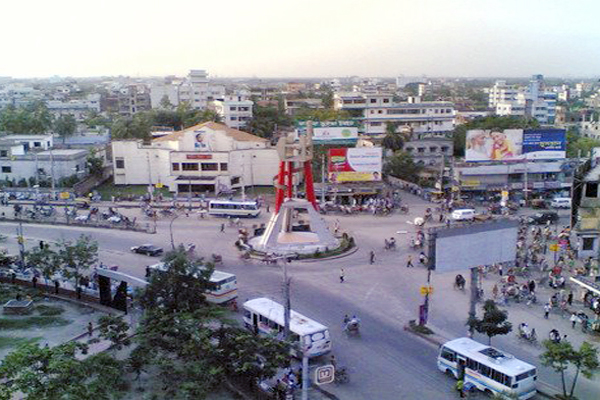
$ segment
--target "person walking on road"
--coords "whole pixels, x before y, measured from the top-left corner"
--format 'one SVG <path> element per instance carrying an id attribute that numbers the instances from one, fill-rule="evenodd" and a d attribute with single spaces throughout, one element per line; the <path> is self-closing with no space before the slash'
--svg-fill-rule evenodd
<path id="1" fill-rule="evenodd" d="M 570 316 L 570 320 L 572 327 L 572 329 L 576 329 L 575 328 L 578 318 L 576 314 L 577 313 L 572 313 L 571 318 Z"/>
<path id="2" fill-rule="evenodd" d="M 374 251 L 370 251 L 369 258 L 369 260 L 371 265 L 374 264 L 375 260 L 375 255 Z"/>
<path id="3" fill-rule="evenodd" d="M 221 232 L 223 233 L 225 228 L 225 224 L 223 223 L 222 223 L 220 228 L 220 232 Z"/>
<path id="4" fill-rule="evenodd" d="M 544 318 L 547 319 L 548 319 L 551 308 L 550 304 L 548 303 L 546 303 L 544 307 Z"/>
<path id="5" fill-rule="evenodd" d="M 459 394 L 460 397 L 463 398 L 465 397 L 464 388 L 464 381 L 461 379 L 459 379 L 456 383 L 455 388 Z"/>
<path id="6" fill-rule="evenodd" d="M 87 331 L 88 329 L 88 335 L 91 337 L 93 333 L 93 323 L 90 321 L 88 324 Z"/>
<path id="7" fill-rule="evenodd" d="M 345 276 L 344 273 L 344 269 L 342 268 L 340 268 L 340 273 L 339 277 L 340 279 L 340 283 L 344 283 Z"/>
<path id="8" fill-rule="evenodd" d="M 407 260 L 406 268 L 407 266 L 407 268 L 414 267 L 414 266 L 412 262 L 412 255 L 408 255 Z"/>

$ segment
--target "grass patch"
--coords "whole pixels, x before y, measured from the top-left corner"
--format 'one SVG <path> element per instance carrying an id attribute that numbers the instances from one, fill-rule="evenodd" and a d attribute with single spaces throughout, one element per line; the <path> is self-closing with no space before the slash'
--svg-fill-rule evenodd
<path id="1" fill-rule="evenodd" d="M 42 339 L 41 337 L 27 338 L 19 338 L 0 336 L 0 349 L 6 348 L 9 347 L 16 347 L 25 344 L 30 344 L 35 343 Z"/>
<path id="2" fill-rule="evenodd" d="M 35 327 L 58 326 L 62 326 L 66 325 L 70 323 L 70 321 L 60 317 L 52 316 L 30 316 L 32 317 L 14 318 L 0 318 L 0 329 L 26 329 Z"/>
<path id="3" fill-rule="evenodd" d="M 110 201 L 112 197 L 135 196 L 135 201 L 148 193 L 148 185 L 128 185 L 118 186 L 114 185 L 113 181 L 108 181 L 94 189 L 99 193 L 104 201 Z M 172 194 L 164 187 L 160 189 L 154 189 L 154 197 L 161 192 L 164 198 L 171 198 Z"/>
<path id="4" fill-rule="evenodd" d="M 416 324 L 416 320 L 413 320 L 409 321 L 409 328 L 414 332 L 425 335 L 430 335 L 434 333 L 431 329 L 424 325 L 422 325 Z"/>
<path id="5" fill-rule="evenodd" d="M 39 305 L 35 307 L 35 309 L 41 316 L 54 316 L 59 315 L 65 312 L 64 308 L 60 306 Z"/>
<path id="6" fill-rule="evenodd" d="M 38 299 L 43 297 L 39 290 L 27 287 L 23 287 L 18 285 L 13 285 L 6 283 L 2 283 L 4 284 L 0 284 L 0 304 L 3 304 L 10 300 L 16 299 L 17 294 L 20 293 L 22 298 L 26 298 L 28 295 L 32 297 L 32 299 Z"/>

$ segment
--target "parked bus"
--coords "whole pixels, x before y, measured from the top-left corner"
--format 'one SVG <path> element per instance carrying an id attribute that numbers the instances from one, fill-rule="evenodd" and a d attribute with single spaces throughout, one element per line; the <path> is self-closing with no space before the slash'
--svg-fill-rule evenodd
<path id="1" fill-rule="evenodd" d="M 255 201 L 244 201 L 222 200 L 209 200 L 208 213 L 209 215 L 226 217 L 258 217 L 260 210 L 258 203 Z"/>
<path id="2" fill-rule="evenodd" d="M 245 302 L 243 306 L 244 310 L 244 314 L 243 319 L 246 327 L 257 333 L 271 335 L 279 339 L 283 339 L 284 325 L 284 308 L 281 304 L 266 298 L 257 298 Z M 328 353 L 331 349 L 331 340 L 329 331 L 327 327 L 296 312 L 291 309 L 289 326 L 291 341 L 298 344 L 300 348 L 305 348 L 308 357 L 316 357 Z"/>
<path id="3" fill-rule="evenodd" d="M 236 275 L 222 271 L 214 270 L 210 277 L 210 281 L 214 286 L 205 294 L 207 301 L 216 304 L 223 304 L 235 301 L 238 295 L 237 290 L 237 280 Z M 165 271 L 166 269 L 165 263 L 160 263 L 150 266 L 150 270 L 161 271 Z"/>
<path id="4" fill-rule="evenodd" d="M 493 393 L 517 394 L 520 400 L 524 400 L 535 396 L 537 375 L 535 366 L 522 361 L 511 355 L 489 346 L 484 345 L 469 338 L 460 338 L 448 342 L 441 346 L 437 361 L 438 368 L 443 372 L 451 374 L 458 379 L 462 378 L 465 384 L 469 383 L 481 391 Z"/>

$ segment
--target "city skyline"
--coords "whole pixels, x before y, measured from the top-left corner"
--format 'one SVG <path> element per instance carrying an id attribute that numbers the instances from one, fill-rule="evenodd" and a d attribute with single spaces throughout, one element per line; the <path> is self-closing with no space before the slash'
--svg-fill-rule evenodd
<path id="1" fill-rule="evenodd" d="M 599 76 L 600 58 L 596 48 L 600 33 L 595 27 L 594 17 L 600 9 L 600 4 L 586 0 L 578 2 L 578 8 L 564 9 L 564 2 L 535 0 L 527 2 L 512 0 L 489 2 L 485 5 L 471 0 L 458 0 L 450 3 L 433 0 L 419 3 L 381 0 L 368 3 L 332 0 L 325 2 L 310 0 L 297 4 L 263 0 L 208 5 L 184 0 L 175 0 L 167 4 L 134 0 L 125 3 L 109 0 L 93 8 L 88 4 L 71 0 L 59 0 L 53 3 L 39 2 L 31 15 L 31 4 L 15 3 L 5 6 L 6 15 L 11 15 L 0 28 L 0 34 L 5 38 L 4 49 L 5 58 L 0 66 L 0 76 L 23 78 L 58 76 L 88 77 L 97 76 L 184 76 L 191 69 L 206 69 L 212 77 L 312 78 L 317 77 L 364 76 L 394 77 L 400 75 L 488 78 L 493 77 L 526 77 L 539 72 L 549 77 L 586 78 Z M 28 24 L 24 24 L 19 15 L 28 15 Z"/>

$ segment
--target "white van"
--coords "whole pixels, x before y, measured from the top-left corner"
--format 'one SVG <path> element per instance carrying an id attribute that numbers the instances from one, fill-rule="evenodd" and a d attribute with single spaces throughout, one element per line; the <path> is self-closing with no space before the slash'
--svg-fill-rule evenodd
<path id="1" fill-rule="evenodd" d="M 454 210 L 451 215 L 451 218 L 456 221 L 471 220 L 473 220 L 475 216 L 475 210 L 473 209 L 457 209 L 459 210 Z"/>
<path id="2" fill-rule="evenodd" d="M 550 202 L 550 207 L 555 208 L 563 208 L 567 209 L 571 208 L 571 198 L 555 198 Z"/>

